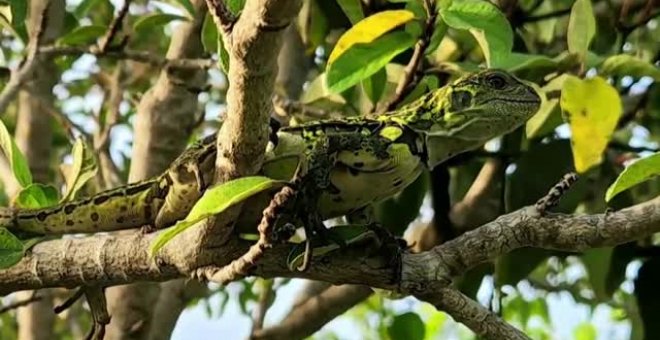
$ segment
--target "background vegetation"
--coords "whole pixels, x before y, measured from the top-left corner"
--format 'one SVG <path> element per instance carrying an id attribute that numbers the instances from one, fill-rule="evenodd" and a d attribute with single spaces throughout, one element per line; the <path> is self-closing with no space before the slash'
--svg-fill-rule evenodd
<path id="1" fill-rule="evenodd" d="M 477 0 L 304 0 L 299 12 L 282 34 L 282 49 L 269 51 L 279 66 L 274 89 L 273 116 L 286 124 L 387 111 L 443 85 L 458 75 L 485 67 L 503 68 L 537 84 L 547 98 L 538 114 L 523 128 L 453 160 L 424 175 L 399 196 L 378 205 L 377 213 L 382 223 L 407 239 L 416 251 L 429 250 L 504 214 L 537 202 L 566 172 L 577 171 L 582 177 L 563 198 L 555 212 L 594 214 L 613 211 L 652 199 L 660 193 L 658 144 L 660 133 L 660 4 L 654 0 L 504 0 L 492 2 Z M 139 1 L 81 0 L 0 0 L 0 62 L 4 86 L 0 94 L 1 140 L 6 157 L 0 171 L 4 192 L 2 204 L 36 208 L 157 175 L 192 141 L 217 129 L 230 99 L 227 71 L 242 65 L 221 38 L 224 27 L 219 31 L 203 0 Z M 521 248 L 470 270 L 456 283 L 460 290 L 534 338 L 552 338 L 558 334 L 583 339 L 619 337 L 650 338 L 660 337 L 660 325 L 656 321 L 660 306 L 660 254 L 654 235 L 640 235 L 639 240 L 615 246 L 576 252 Z M 278 323 L 262 325 L 268 307 L 282 297 L 277 293 L 289 280 L 248 278 L 222 289 L 180 279 L 161 283 L 138 283 L 106 289 L 111 322 L 106 330 L 106 338 L 168 338 L 180 313 L 187 307 L 205 305 L 213 318 L 222 317 L 229 300 L 237 301 L 245 317 L 253 318 L 253 337 L 300 337 L 313 334 L 333 318 L 353 319 L 354 337 L 400 339 L 471 338 L 474 334 L 429 306 L 411 298 L 396 303 L 364 286 L 335 286 L 311 281 L 303 285 L 290 312 Z M 83 338 L 93 320 L 80 301 L 57 318 L 51 310 L 70 294 L 63 288 L 8 294 L 0 318 L 0 339 Z M 569 314 L 588 309 L 587 321 L 568 331 L 552 319 L 547 302 L 553 300 Z M 30 244 L 4 233 L 0 259 L 5 267 L 19 261 Z M 245 17 L 243 0 L 224 1 L 230 15 Z M 329 328 L 314 336 L 331 338 L 351 336 Z"/>

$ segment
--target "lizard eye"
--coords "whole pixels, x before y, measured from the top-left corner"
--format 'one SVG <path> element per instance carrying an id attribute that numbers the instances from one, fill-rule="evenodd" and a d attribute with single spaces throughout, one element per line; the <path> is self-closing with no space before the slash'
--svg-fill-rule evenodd
<path id="1" fill-rule="evenodd" d="M 487 85 L 494 89 L 500 90 L 504 88 L 507 84 L 506 80 L 502 75 L 498 74 L 493 74 L 488 76 L 485 80 L 486 80 Z"/>

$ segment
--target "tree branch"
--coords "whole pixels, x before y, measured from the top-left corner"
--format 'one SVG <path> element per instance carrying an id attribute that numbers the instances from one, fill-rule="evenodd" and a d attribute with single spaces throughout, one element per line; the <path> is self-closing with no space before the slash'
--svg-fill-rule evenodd
<path id="1" fill-rule="evenodd" d="M 492 312 L 466 296 L 459 291 L 453 288 L 444 288 L 432 294 L 420 295 L 417 297 L 434 305 L 437 309 L 445 311 L 457 321 L 463 323 L 480 336 L 490 339 L 531 339 L 522 332 L 504 321 Z"/>

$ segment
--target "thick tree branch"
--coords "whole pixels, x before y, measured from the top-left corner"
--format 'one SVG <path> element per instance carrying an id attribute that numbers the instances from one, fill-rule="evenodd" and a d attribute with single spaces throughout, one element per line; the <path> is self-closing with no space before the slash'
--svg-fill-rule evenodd
<path id="1" fill-rule="evenodd" d="M 342 314 L 358 303 L 364 300 L 372 294 L 372 289 L 366 286 L 356 285 L 343 285 L 339 286 L 332 286 L 315 296 L 309 298 L 302 303 L 294 307 L 292 311 L 286 316 L 286 318 L 274 326 L 257 331 L 252 334 L 252 339 L 298 339 L 305 338 L 313 334 L 330 321 Z"/>
<path id="2" fill-rule="evenodd" d="M 603 214 L 574 216 L 559 214 L 540 216 L 534 207 L 525 207 L 423 253 L 417 254 L 404 253 L 402 257 L 402 282 L 398 285 L 392 282 L 395 268 L 388 267 L 387 262 L 365 257 L 365 249 L 346 249 L 333 254 L 303 273 L 289 271 L 285 260 L 290 248 L 286 246 L 274 246 L 254 269 L 253 274 L 264 277 L 302 277 L 330 282 L 336 284 L 350 283 L 388 289 L 397 289 L 443 306 L 441 298 L 436 295 L 450 285 L 453 279 L 480 263 L 491 260 L 512 250 L 526 246 L 573 251 L 625 243 L 660 231 L 660 197 L 617 212 Z M 186 259 L 165 254 L 157 262 L 149 258 L 146 249 L 155 235 L 136 235 L 110 236 L 98 236 L 75 239 L 47 241 L 39 244 L 16 266 L 0 272 L 0 293 L 7 293 L 15 290 L 57 286 L 75 286 L 85 284 L 117 284 L 143 280 L 158 281 L 186 275 L 188 264 L 167 262 L 171 259 L 181 261 Z M 245 252 L 250 243 L 230 240 L 225 246 L 201 249 L 207 262 L 223 265 Z M 476 320 L 483 320 L 484 313 L 461 313 L 444 308 L 460 321 L 469 325 Z M 166 253 L 178 250 L 165 247 Z"/>
<path id="3" fill-rule="evenodd" d="M 268 122 L 272 106 L 272 96 L 277 70 L 277 55 L 281 46 L 283 33 L 301 6 L 301 0 L 258 0 L 246 2 L 241 16 L 231 27 L 230 35 L 226 32 L 225 19 L 219 12 L 225 11 L 215 6 L 225 6 L 222 1 L 208 0 L 209 12 L 213 14 L 219 30 L 225 32 L 223 38 L 230 57 L 230 67 L 227 75 L 229 84 L 226 106 L 228 114 L 225 118 L 217 137 L 217 151 L 215 182 L 224 182 L 234 178 L 254 174 L 260 169 L 268 139 Z M 218 246 L 224 244 L 231 235 L 233 224 L 240 210 L 240 206 L 236 206 L 225 213 L 223 218 L 210 218 L 199 232 L 198 244 Z M 210 279 L 220 267 L 206 266 L 201 263 L 193 269 L 196 275 Z"/>

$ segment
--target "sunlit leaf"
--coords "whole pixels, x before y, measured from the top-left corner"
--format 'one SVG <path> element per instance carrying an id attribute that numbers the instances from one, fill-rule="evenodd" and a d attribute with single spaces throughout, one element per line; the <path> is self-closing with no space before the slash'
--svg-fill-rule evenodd
<path id="1" fill-rule="evenodd" d="M 9 161 L 12 173 L 20 186 L 25 187 L 32 183 L 32 176 L 27 161 L 17 146 L 14 140 L 10 135 L 4 123 L 0 119 L 0 146 L 5 156 Z"/>
<path id="2" fill-rule="evenodd" d="M 448 26 L 456 29 L 467 30 L 473 35 L 479 44 L 484 54 L 488 67 L 499 67 L 504 63 L 512 50 L 513 42 L 513 33 L 510 25 L 503 13 L 501 13 L 497 7 L 489 2 L 477 0 L 455 0 L 446 8 L 442 8 L 440 12 L 443 19 Z"/>
<path id="3" fill-rule="evenodd" d="M 413 19 L 415 15 L 411 12 L 406 10 L 392 10 L 379 12 L 364 19 L 359 22 L 341 36 L 337 42 L 328 59 L 328 64 L 333 64 L 339 57 L 356 44 L 363 44 L 372 42 L 386 33 L 403 24 Z"/>
<path id="4" fill-rule="evenodd" d="M 73 159 L 73 163 L 70 167 L 66 165 L 62 167 L 66 184 L 66 191 L 60 202 L 70 201 L 75 198 L 77 193 L 84 185 L 88 180 L 95 176 L 97 168 L 93 151 L 89 149 L 85 142 L 81 139 L 77 139 L 73 147 L 72 153 Z"/>
<path id="5" fill-rule="evenodd" d="M 34 209 L 47 207 L 55 205 L 58 203 L 59 195 L 58 191 L 54 186 L 35 183 L 29 185 L 21 190 L 18 194 L 14 202 L 17 208 Z"/>
<path id="6" fill-rule="evenodd" d="M 328 89 L 333 92 L 341 92 L 347 89 L 375 73 L 383 67 L 393 58 L 400 53 L 410 48 L 414 45 L 416 40 L 406 32 L 400 31 L 396 31 L 385 35 L 368 44 L 360 44 L 354 45 L 344 53 L 333 63 L 329 65 L 326 71 Z"/>
<path id="7" fill-rule="evenodd" d="M 605 199 L 608 203 L 614 196 L 638 184 L 646 181 L 656 176 L 660 175 L 660 153 L 656 153 L 652 155 L 635 161 L 626 167 L 616 180 L 607 190 Z"/>
<path id="8" fill-rule="evenodd" d="M 0 269 L 8 268 L 19 262 L 23 255 L 23 245 L 21 241 L 15 236 L 5 228 L 0 227 Z"/>
<path id="9" fill-rule="evenodd" d="M 254 176 L 252 177 L 244 177 L 224 183 L 209 189 L 205 193 L 195 204 L 185 219 L 180 221 L 172 227 L 159 235 L 154 241 L 151 246 L 150 253 L 153 255 L 168 242 L 174 237 L 196 223 L 204 219 L 220 213 L 231 206 L 240 202 L 253 195 L 274 188 L 284 186 L 284 181 L 277 181 L 266 177 Z"/>
<path id="10" fill-rule="evenodd" d="M 188 20 L 186 17 L 178 15 L 172 14 L 162 13 L 154 14 L 142 17 L 136 21 L 133 27 L 133 31 L 139 31 L 147 29 L 152 29 L 159 26 L 163 26 L 173 21 L 177 20 L 181 20 L 185 21 Z"/>
<path id="11" fill-rule="evenodd" d="M 576 0 L 572 7 L 568 26 L 567 39 L 569 52 L 573 53 L 578 55 L 580 61 L 584 61 L 591 42 L 596 32 L 596 24 L 591 2 L 590 0 Z"/>
<path id="12" fill-rule="evenodd" d="M 636 78 L 640 78 L 646 76 L 650 77 L 657 81 L 660 81 L 660 68 L 652 64 L 634 56 L 625 54 L 621 54 L 607 57 L 600 66 L 600 72 L 605 75 L 622 76 L 630 76 Z"/>
<path id="13" fill-rule="evenodd" d="M 563 113 L 571 128 L 571 137 L 575 168 L 579 173 L 583 173 L 602 161 L 602 155 L 605 150 L 620 117 L 622 113 L 622 104 L 617 90 L 600 77 L 583 80 L 570 75 L 564 82 L 560 102 Z"/>

